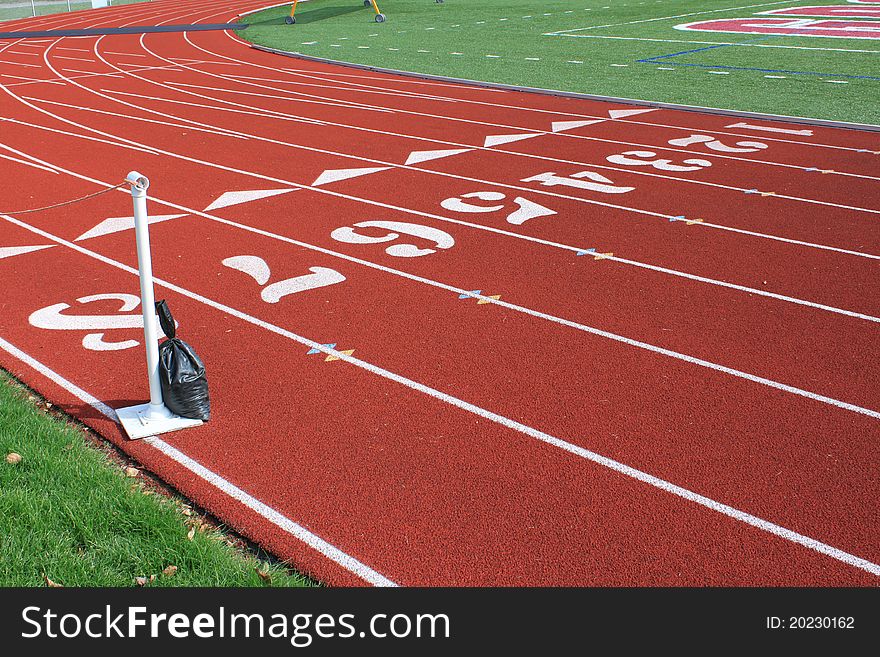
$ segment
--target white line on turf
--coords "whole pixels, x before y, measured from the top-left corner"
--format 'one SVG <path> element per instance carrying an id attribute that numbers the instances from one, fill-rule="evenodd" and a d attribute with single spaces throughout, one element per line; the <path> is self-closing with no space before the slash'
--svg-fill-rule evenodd
<path id="1" fill-rule="evenodd" d="M 295 69 L 271 67 L 235 59 L 199 46 L 189 39 L 189 35 L 185 33 L 183 38 L 196 49 L 213 56 L 254 67 L 270 70 L 278 73 L 319 80 L 324 79 L 318 75 L 307 73 L 300 69 Z M 396 107 L 392 107 L 395 112 L 462 122 L 495 126 L 521 130 L 531 130 L 526 127 L 490 123 L 422 112 L 415 112 Z M 548 110 L 539 108 L 518 106 L 453 97 L 459 103 L 472 104 L 546 114 L 559 115 L 558 111 Z M 654 128 L 664 128 L 681 131 L 700 131 L 704 128 L 661 123 L 657 122 L 652 123 L 631 119 L 614 119 L 620 123 L 648 126 Z M 777 138 L 763 137 L 767 140 L 796 144 L 800 146 L 832 149 L 857 152 L 859 148 L 812 142 L 797 141 Z M 754 135 L 730 132 L 714 129 L 712 134 L 720 134 L 741 137 L 754 137 Z M 747 160 L 775 166 L 788 166 L 794 168 L 801 168 L 794 165 L 790 165 L 762 160 Z M 571 116 L 581 118 L 608 118 L 603 116 L 574 113 L 570 113 Z M 227 79 L 225 76 L 187 67 L 191 70 L 222 79 Z M 585 139 L 596 139 L 587 136 L 579 135 L 563 135 L 570 138 Z M 620 143 L 631 145 L 650 146 L 645 144 L 632 144 L 628 142 L 617 141 L 613 143 Z M 583 64 L 582 60 L 570 60 L 566 63 Z M 345 75 L 345 77 L 356 77 L 363 80 L 365 75 Z M 360 83 L 349 83 L 353 86 L 373 86 Z M 857 175 L 843 172 L 834 172 L 838 175 Z M 263 87 L 277 91 L 275 87 Z M 152 54 L 159 57 L 156 53 L 147 49 Z M 668 150 L 674 150 L 667 147 L 659 147 Z M 745 160 L 746 158 L 731 158 Z"/>
<path id="2" fill-rule="evenodd" d="M 553 35 L 559 35 L 588 30 L 622 26 L 667 20 L 714 13 L 734 11 L 752 8 L 778 5 L 781 4 L 790 4 L 790 0 L 783 0 L 767 3 L 757 4 L 713 10 L 708 10 L 677 15 L 636 20 L 613 24 L 607 24 L 567 30 L 562 30 L 551 33 Z"/>
<path id="3" fill-rule="evenodd" d="M 743 47 L 774 48 L 782 49 L 827 51 L 840 52 L 869 53 L 873 54 L 880 53 L 880 50 L 873 50 L 838 48 L 798 46 L 771 44 L 743 43 L 729 42 L 714 42 L 690 40 L 616 36 L 606 35 L 566 34 L 546 33 L 541 36 L 556 36 L 578 38 L 603 39 L 668 43 L 702 45 L 721 45 Z"/>

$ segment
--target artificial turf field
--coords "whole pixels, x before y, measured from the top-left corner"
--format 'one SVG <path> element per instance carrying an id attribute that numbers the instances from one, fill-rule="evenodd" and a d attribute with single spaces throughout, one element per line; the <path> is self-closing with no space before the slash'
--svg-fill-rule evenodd
<path id="1" fill-rule="evenodd" d="M 542 2 L 519 0 L 447 0 L 443 5 L 427 0 L 379 0 L 379 6 L 389 19 L 381 25 L 372 21 L 372 9 L 363 7 L 358 0 L 311 0 L 299 3 L 296 26 L 283 24 L 290 8 L 282 6 L 244 17 L 249 26 L 240 36 L 258 44 L 319 57 L 430 74 L 608 96 L 873 124 L 880 123 L 880 41 L 875 39 L 833 38 L 700 32 L 675 29 L 677 25 L 721 18 L 752 18 L 759 12 L 815 5 L 847 6 L 846 1 L 799 0 L 750 3 L 746 0 L 558 0 Z M 869 3 L 848 6 L 871 8 Z"/>

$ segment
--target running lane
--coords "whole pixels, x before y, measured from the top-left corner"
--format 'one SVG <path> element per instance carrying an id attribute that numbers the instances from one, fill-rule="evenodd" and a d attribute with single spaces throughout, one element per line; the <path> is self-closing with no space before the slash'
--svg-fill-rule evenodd
<path id="1" fill-rule="evenodd" d="M 0 275 L 11 284 L 0 330 L 0 362 L 248 536 L 321 579 L 338 584 L 875 585 L 877 574 L 877 379 L 878 191 L 877 134 L 725 117 L 497 91 L 367 73 L 258 52 L 223 31 L 51 39 L 0 44 L 3 122 Z M 138 324 L 132 231 L 117 228 L 131 212 L 129 195 L 115 191 L 70 207 L 17 215 L 13 212 L 105 190 L 133 167 L 152 177 L 153 246 L 158 289 L 208 364 L 215 418 L 204 427 L 141 442 L 125 441 L 108 408 L 143 401 Z M 255 6 L 207 1 L 186 5 L 159 2 L 76 17 L 82 26 L 224 23 Z"/>

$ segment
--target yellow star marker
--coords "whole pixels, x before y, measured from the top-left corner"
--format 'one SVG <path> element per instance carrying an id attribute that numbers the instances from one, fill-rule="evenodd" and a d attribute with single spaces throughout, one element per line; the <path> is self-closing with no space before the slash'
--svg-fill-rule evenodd
<path id="1" fill-rule="evenodd" d="M 339 356 L 331 354 L 325 358 L 325 362 L 330 362 L 340 360 Z M 351 349 L 349 350 L 338 352 L 346 356 L 350 356 L 354 353 L 355 349 Z"/>
<path id="2" fill-rule="evenodd" d="M 479 299 L 477 303 L 479 305 L 489 304 L 490 303 L 489 299 L 494 300 L 499 300 L 501 297 L 501 295 L 493 295 L 488 297 L 488 299 Z"/>
<path id="3" fill-rule="evenodd" d="M 613 252 L 609 252 L 607 253 L 598 253 L 594 255 L 594 260 L 596 261 L 613 257 Z"/>
<path id="4" fill-rule="evenodd" d="M 686 225 L 691 225 L 696 224 L 703 223 L 704 220 L 701 218 L 696 218 L 698 219 L 686 220 L 685 221 Z"/>

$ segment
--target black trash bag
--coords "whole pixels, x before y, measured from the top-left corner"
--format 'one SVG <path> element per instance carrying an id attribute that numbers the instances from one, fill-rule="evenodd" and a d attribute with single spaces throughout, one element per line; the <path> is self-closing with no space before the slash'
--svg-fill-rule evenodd
<path id="1" fill-rule="evenodd" d="M 165 300 L 156 303 L 156 310 L 161 327 L 168 339 L 159 345 L 159 371 L 164 404 L 174 413 L 180 417 L 208 421 L 210 414 L 210 404 L 204 363 L 195 352 L 190 345 L 175 337 L 176 332 L 175 323 Z"/>

